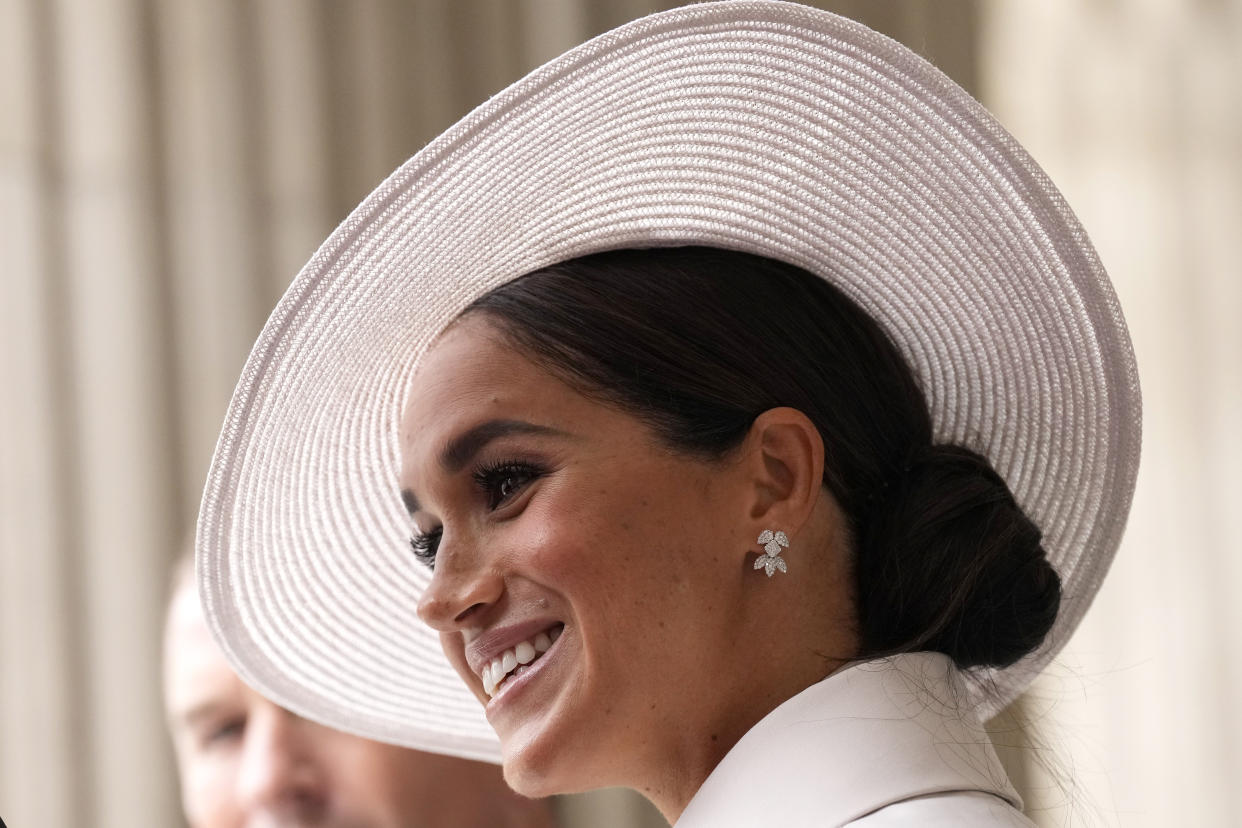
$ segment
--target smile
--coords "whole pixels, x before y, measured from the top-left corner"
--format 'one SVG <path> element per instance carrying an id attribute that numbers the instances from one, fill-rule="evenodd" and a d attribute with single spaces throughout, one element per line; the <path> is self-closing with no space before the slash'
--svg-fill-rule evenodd
<path id="1" fill-rule="evenodd" d="M 481 673 L 483 688 L 488 697 L 494 697 L 501 687 L 508 679 L 521 675 L 530 665 L 548 651 L 564 629 L 564 624 L 556 624 L 511 648 L 507 649 L 484 666 Z"/>

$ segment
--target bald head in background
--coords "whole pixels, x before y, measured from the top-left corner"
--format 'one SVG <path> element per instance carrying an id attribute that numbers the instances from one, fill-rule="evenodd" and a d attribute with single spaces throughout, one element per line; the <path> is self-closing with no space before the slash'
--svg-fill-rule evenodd
<path id="1" fill-rule="evenodd" d="M 165 704 L 180 776 L 183 807 L 191 828 L 313 826 L 339 828 L 554 828 L 550 804 L 519 797 L 504 784 L 499 766 L 400 748 L 336 731 L 294 715 L 249 689 L 233 672 L 209 633 L 194 586 L 191 560 L 177 566 L 163 641 Z"/>

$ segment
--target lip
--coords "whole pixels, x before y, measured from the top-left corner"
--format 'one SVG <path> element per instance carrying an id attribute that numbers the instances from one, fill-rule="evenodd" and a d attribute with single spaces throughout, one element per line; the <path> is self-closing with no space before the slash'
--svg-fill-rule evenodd
<path id="1" fill-rule="evenodd" d="M 537 634 L 563 622 L 558 619 L 545 617 L 505 626 L 490 630 L 467 643 L 464 652 L 467 664 L 476 677 L 481 678 L 484 667 L 506 650 L 514 647 L 518 644 L 533 637 Z"/>
<path id="2" fill-rule="evenodd" d="M 517 704 L 527 684 L 533 682 L 544 670 L 557 661 L 563 641 L 568 637 L 562 632 L 550 648 L 518 675 L 508 678 L 487 702 L 484 710 L 486 718 L 496 727 L 497 717 L 503 715 L 503 711 Z"/>

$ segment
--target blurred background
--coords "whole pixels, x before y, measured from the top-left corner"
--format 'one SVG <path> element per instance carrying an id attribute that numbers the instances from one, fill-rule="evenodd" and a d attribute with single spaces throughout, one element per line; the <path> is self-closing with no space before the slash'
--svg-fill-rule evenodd
<path id="1" fill-rule="evenodd" d="M 160 694 L 159 644 L 169 565 L 190 529 L 218 428 L 251 341 L 286 284 L 337 222 L 393 168 L 488 95 L 586 37 L 674 3 L 615 0 L 0 0 L 0 658 L 0 813 L 10 826 L 171 826 L 181 820 Z M 1040 825 L 1236 825 L 1236 787 L 1242 773 L 1242 528 L 1239 520 L 1242 410 L 1242 273 L 1242 0 L 854 0 L 816 4 L 860 19 L 925 55 L 984 102 L 1044 166 L 1080 216 L 1111 274 L 1134 336 L 1145 400 L 1144 459 L 1127 536 L 1105 587 L 1067 653 L 995 729 L 1032 816 Z M 571 802 L 577 824 L 618 828 L 661 824 L 640 801 L 618 792 Z"/>

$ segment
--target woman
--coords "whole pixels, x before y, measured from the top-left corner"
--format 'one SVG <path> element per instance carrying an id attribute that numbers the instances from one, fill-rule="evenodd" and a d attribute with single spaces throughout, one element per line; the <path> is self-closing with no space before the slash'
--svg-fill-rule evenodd
<path id="1" fill-rule="evenodd" d="M 503 760 L 508 781 L 532 796 L 622 783 L 643 791 L 677 825 L 1026 824 L 979 722 L 1014 697 L 1068 638 L 1107 569 L 1127 513 L 1139 452 L 1138 391 L 1127 334 L 1108 281 L 1072 214 L 1032 161 L 971 98 L 910 52 L 850 21 L 783 2 L 701 4 L 644 19 L 576 48 L 494 98 L 404 165 L 335 232 L 282 299 L 248 361 L 216 453 L 199 524 L 200 583 L 209 620 L 241 675 L 289 708 L 338 727 L 424 749 Z M 416 632 L 414 606 L 443 645 Z"/>

